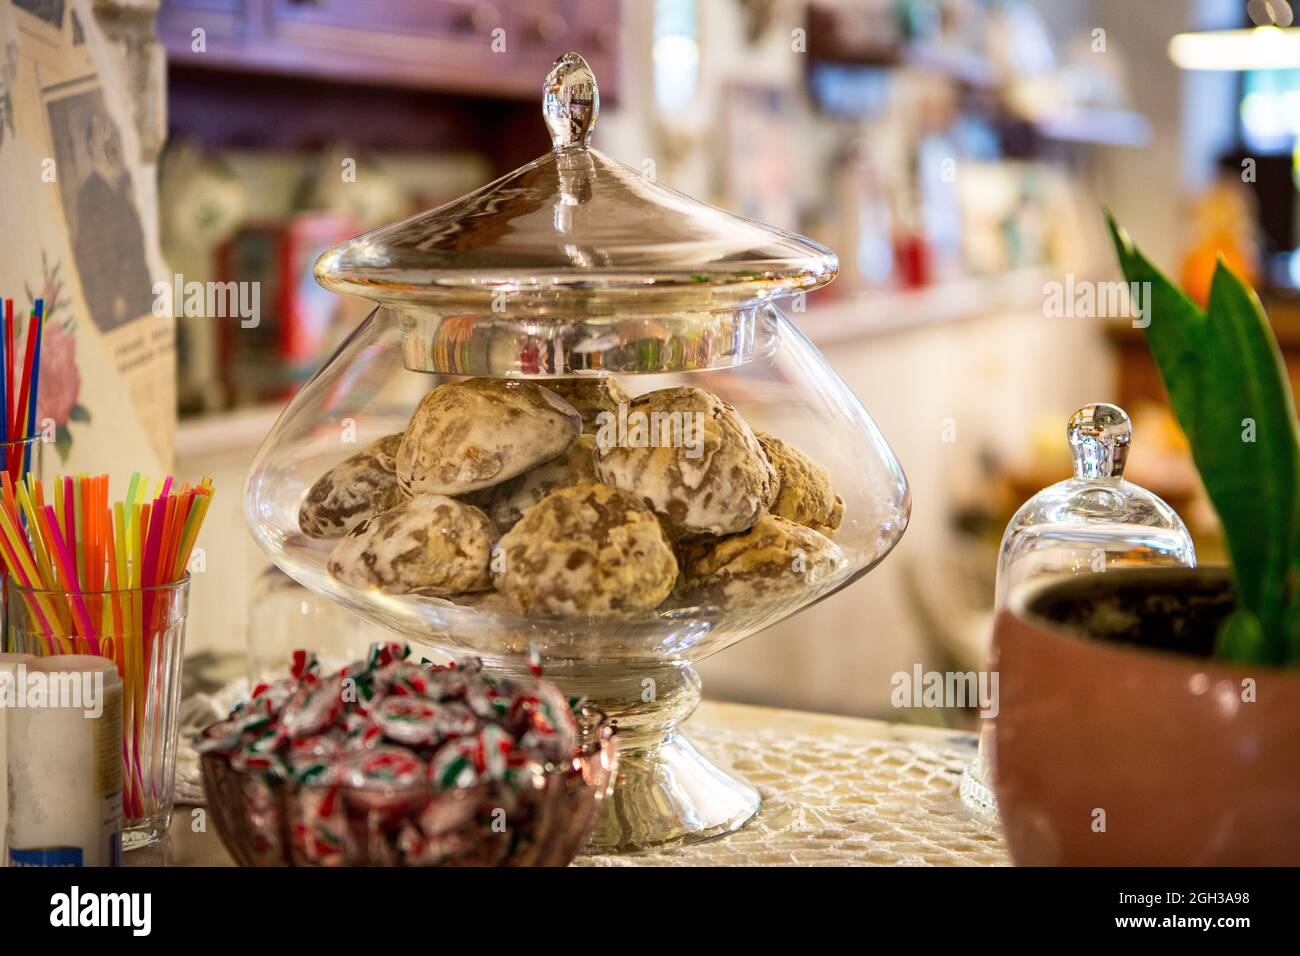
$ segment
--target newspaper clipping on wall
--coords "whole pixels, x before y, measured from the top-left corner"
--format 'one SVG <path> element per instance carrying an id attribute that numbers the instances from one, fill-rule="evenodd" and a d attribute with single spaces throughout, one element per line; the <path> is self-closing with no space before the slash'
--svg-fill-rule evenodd
<path id="1" fill-rule="evenodd" d="M 175 426 L 175 327 L 171 317 L 154 315 L 153 280 L 166 275 L 158 245 L 154 167 L 143 162 L 124 82 L 119 81 L 88 3 L 81 0 L 0 0 L 0 221 L 5 255 L 0 256 L 0 297 L 15 299 L 16 313 L 25 316 L 38 298 L 43 299 L 46 319 L 42 349 L 38 419 L 46 440 L 45 472 L 108 471 L 117 478 L 137 469 L 156 473 L 170 467 Z"/>

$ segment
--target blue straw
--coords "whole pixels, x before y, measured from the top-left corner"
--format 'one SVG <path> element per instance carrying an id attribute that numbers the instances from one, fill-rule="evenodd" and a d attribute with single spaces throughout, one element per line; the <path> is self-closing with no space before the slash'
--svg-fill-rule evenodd
<path id="1" fill-rule="evenodd" d="M 41 361 L 41 349 L 44 300 L 39 298 L 35 300 L 34 311 L 36 320 L 34 333 L 36 336 L 28 406 L 27 438 L 35 436 L 36 411 Z M 31 445 L 27 444 L 24 449 L 23 477 L 29 474 L 31 465 Z"/>

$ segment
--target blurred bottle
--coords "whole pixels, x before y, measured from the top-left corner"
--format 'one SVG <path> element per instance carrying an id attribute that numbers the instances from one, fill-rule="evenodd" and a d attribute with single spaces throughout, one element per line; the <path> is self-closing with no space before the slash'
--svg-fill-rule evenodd
<path id="1" fill-rule="evenodd" d="M 1256 284 L 1258 276 L 1258 231 L 1251 198 L 1238 182 L 1220 177 L 1194 204 L 1192 217 L 1193 243 L 1182 263 L 1181 282 L 1188 295 L 1202 307 L 1207 304 L 1213 275 L 1220 255 L 1228 267 L 1249 284 Z"/>

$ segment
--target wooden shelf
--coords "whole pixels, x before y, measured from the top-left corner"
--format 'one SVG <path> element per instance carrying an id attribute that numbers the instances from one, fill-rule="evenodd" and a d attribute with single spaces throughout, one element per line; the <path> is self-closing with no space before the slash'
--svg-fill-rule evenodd
<path id="1" fill-rule="evenodd" d="M 344 140 L 361 150 L 426 152 L 450 149 L 475 152 L 487 158 L 495 175 L 505 173 L 545 152 L 550 142 L 538 117 L 542 82 L 557 55 L 573 48 L 586 56 L 599 78 L 603 100 L 617 102 L 620 8 L 617 0 L 548 0 L 492 3 L 471 0 L 162 0 L 156 23 L 168 56 L 169 133 L 199 142 L 206 148 L 312 150 Z M 505 49 L 493 52 L 494 32 L 502 29 Z"/>
<path id="2" fill-rule="evenodd" d="M 156 22 L 171 65 L 210 72 L 285 75 L 324 81 L 382 85 L 469 96 L 538 100 L 542 81 L 556 56 L 572 48 L 585 55 L 600 79 L 602 97 L 614 101 L 618 92 L 617 47 L 619 15 L 618 0 L 532 0 L 528 3 L 490 3 L 477 0 L 162 0 Z M 202 49 L 196 50 L 195 30 L 202 30 Z"/>

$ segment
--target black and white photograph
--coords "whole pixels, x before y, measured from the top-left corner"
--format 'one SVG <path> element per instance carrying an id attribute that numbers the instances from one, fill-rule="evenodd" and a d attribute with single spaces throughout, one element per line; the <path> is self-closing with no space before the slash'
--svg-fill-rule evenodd
<path id="1" fill-rule="evenodd" d="M 105 333 L 150 312 L 154 301 L 153 284 L 146 265 L 144 237 L 130 176 L 123 159 L 121 137 L 105 108 L 102 90 L 94 88 L 48 100 L 47 108 L 54 151 L 55 169 L 71 239 L 75 262 L 93 322 Z"/>

